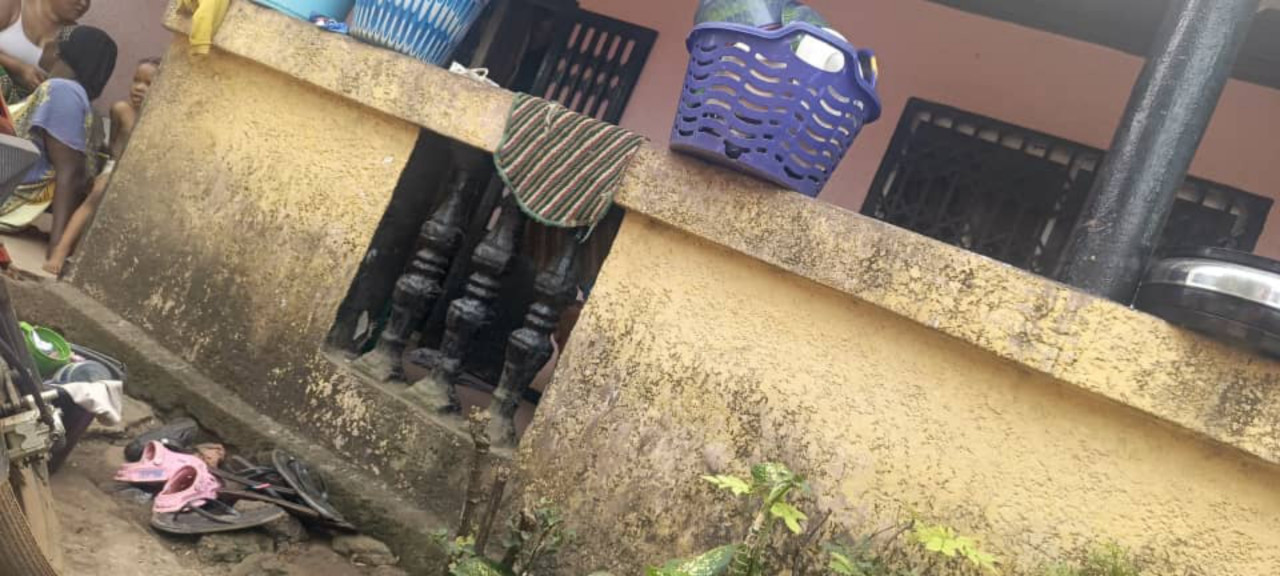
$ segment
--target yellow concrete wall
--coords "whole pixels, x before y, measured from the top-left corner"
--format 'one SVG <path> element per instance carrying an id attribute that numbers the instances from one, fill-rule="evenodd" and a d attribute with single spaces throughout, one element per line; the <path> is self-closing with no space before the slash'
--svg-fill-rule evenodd
<path id="1" fill-rule="evenodd" d="M 216 50 L 206 58 L 192 58 L 183 39 L 168 51 L 162 76 L 151 92 L 140 124 L 116 172 L 101 211 L 78 256 L 70 281 L 267 415 L 353 461 L 430 510 L 450 516 L 460 503 L 438 493 L 462 489 L 467 445 L 456 433 L 407 423 L 423 421 L 409 404 L 352 376 L 322 353 L 324 341 L 419 135 L 419 128 L 249 61 Z M 261 42 L 290 42 L 288 35 L 262 34 Z"/>
<path id="2" fill-rule="evenodd" d="M 780 459 L 812 477 L 820 501 L 845 521 L 886 521 L 913 509 L 986 537 L 1004 554 L 1032 562 L 1095 540 L 1163 550 L 1178 564 L 1212 575 L 1280 575 L 1280 366 L 966 252 L 649 147 L 637 155 L 617 198 L 631 213 L 521 451 L 522 482 L 559 501 L 584 539 L 567 553 L 566 575 L 609 566 L 622 574 L 727 538 L 723 501 L 696 479 L 706 472 L 741 472 L 757 460 Z M 321 343 L 383 212 L 421 126 L 461 143 L 493 151 L 512 95 L 312 27 L 244 1 L 234 2 L 209 58 L 195 61 L 177 43 L 75 267 L 71 281 L 265 413 L 361 465 L 426 508 L 448 518 L 462 482 L 466 439 L 383 388 L 357 381 L 321 354 Z"/>
<path id="3" fill-rule="evenodd" d="M 112 189 L 73 277 L 97 297 L 121 292 L 120 285 L 103 285 L 107 279 L 133 283 L 145 289 L 130 307 L 138 309 L 142 325 L 165 323 L 189 341 L 176 348 L 196 359 L 230 323 L 243 329 L 228 332 L 252 348 L 281 346 L 280 337 L 303 342 L 325 332 L 386 206 L 419 132 L 414 126 L 370 111 L 247 61 L 217 53 L 199 60 L 188 56 L 185 41 L 170 50 L 160 82 L 154 88 L 140 126 L 112 182 Z M 130 249 L 129 259 L 109 251 L 112 246 Z"/>
<path id="4" fill-rule="evenodd" d="M 569 575 L 604 567 L 635 574 L 641 565 L 696 551 L 734 534 L 724 499 L 697 478 L 708 473 L 743 473 L 752 462 L 782 460 L 811 478 L 820 506 L 833 508 L 836 522 L 885 523 L 913 511 L 953 523 L 1026 566 L 1080 546 L 1113 539 L 1124 545 L 1167 552 L 1175 565 L 1218 576 L 1280 574 L 1280 467 L 1160 422 L 1132 408 L 1001 359 L 994 354 L 837 291 L 783 271 L 633 212 L 626 222 L 521 449 L 522 472 L 533 497 L 546 495 L 562 504 L 571 525 L 586 537 L 568 553 Z"/>

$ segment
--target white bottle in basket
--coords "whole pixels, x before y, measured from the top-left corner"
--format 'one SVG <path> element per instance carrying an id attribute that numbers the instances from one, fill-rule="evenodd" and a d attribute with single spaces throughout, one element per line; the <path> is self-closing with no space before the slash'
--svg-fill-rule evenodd
<path id="1" fill-rule="evenodd" d="M 797 56 L 803 61 L 819 69 L 829 72 L 839 72 L 844 69 L 846 57 L 840 50 L 820 38 L 808 35 L 804 35 L 795 49 Z M 825 31 L 843 40 L 847 39 L 838 32 L 829 28 L 824 28 Z"/>

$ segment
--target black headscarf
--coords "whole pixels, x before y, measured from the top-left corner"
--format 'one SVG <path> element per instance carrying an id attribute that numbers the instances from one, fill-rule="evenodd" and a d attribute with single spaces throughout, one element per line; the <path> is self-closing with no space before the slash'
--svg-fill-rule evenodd
<path id="1" fill-rule="evenodd" d="M 100 29 L 89 26 L 78 26 L 73 28 L 59 44 L 60 57 L 74 72 L 77 80 L 85 90 L 90 100 L 96 100 L 101 94 L 113 74 L 117 58 L 117 45 L 109 35 Z"/>

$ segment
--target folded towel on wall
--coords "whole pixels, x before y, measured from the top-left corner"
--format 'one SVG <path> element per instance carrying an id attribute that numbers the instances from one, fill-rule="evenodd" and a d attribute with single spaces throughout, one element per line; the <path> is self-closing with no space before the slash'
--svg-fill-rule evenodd
<path id="1" fill-rule="evenodd" d="M 617 186 L 644 138 L 620 127 L 573 112 L 556 103 L 519 93 L 511 109 L 502 142 L 494 156 L 496 169 L 513 193 L 524 212 L 536 221 L 552 226 L 570 228 L 596 226 L 612 205 Z"/>
<path id="2" fill-rule="evenodd" d="M 181 6 L 182 10 L 192 13 L 192 24 L 189 38 L 190 44 L 190 53 L 194 55 L 204 55 L 209 53 L 213 37 L 222 23 L 230 4 L 230 0 L 181 0 Z"/>

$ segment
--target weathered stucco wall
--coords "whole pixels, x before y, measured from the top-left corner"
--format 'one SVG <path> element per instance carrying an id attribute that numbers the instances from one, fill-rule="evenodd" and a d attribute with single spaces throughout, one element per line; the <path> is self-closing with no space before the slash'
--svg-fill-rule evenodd
<path id="1" fill-rule="evenodd" d="M 1097 539 L 1161 548 L 1177 562 L 1216 575 L 1275 573 L 1280 553 L 1280 366 L 1187 333 L 1147 316 L 907 232 L 657 149 L 645 148 L 627 174 L 617 200 L 631 212 L 521 451 L 522 480 L 566 505 L 566 516 L 586 537 L 567 553 L 571 571 L 612 566 L 624 574 L 732 533 L 717 514 L 723 501 L 696 480 L 705 472 L 740 472 L 755 460 L 782 459 L 813 478 L 819 500 L 846 521 L 884 521 L 906 509 L 920 510 L 982 535 L 1008 555 L 1032 560 Z M 320 31 L 247 2 L 234 2 L 209 58 L 194 61 L 177 42 L 70 280 L 263 412 L 352 460 L 442 518 L 458 506 L 466 439 L 387 390 L 357 381 L 321 353 L 324 337 L 392 195 L 421 125 L 452 140 L 493 151 L 512 96 L 400 56 Z"/>
<path id="2" fill-rule="evenodd" d="M 949 521 L 984 538 L 1006 556 L 1031 563 L 1087 543 L 1113 539 L 1127 546 L 1165 550 L 1178 565 L 1198 568 L 1203 574 L 1252 576 L 1275 573 L 1280 564 L 1280 467 L 1160 422 L 1136 410 L 1010 362 L 903 317 L 632 212 L 622 230 L 521 450 L 522 472 L 532 497 L 546 495 L 563 504 L 570 523 L 586 537 L 568 556 L 572 575 L 603 567 L 632 574 L 641 566 L 717 544 L 743 526 L 730 520 L 724 498 L 697 478 L 704 473 L 743 473 L 752 462 L 780 460 L 810 477 L 821 506 L 833 508 L 837 522 L 889 522 L 912 510 Z M 1145 383 L 1113 383 L 1137 392 Z M 935 258 L 957 252 L 939 245 Z"/>
<path id="3" fill-rule="evenodd" d="M 420 132 L 415 125 L 381 114 L 254 63 L 217 51 L 203 60 L 191 58 L 182 40 L 170 49 L 164 75 L 154 88 L 143 119 L 116 173 L 101 212 L 79 256 L 70 281 L 267 414 L 354 461 L 443 517 L 460 504 L 438 492 L 461 489 L 468 442 L 448 428 L 408 424 L 427 422 L 411 406 L 385 391 L 358 382 L 322 354 L 323 341 Z M 268 27 L 256 40 L 264 45 L 292 42 L 295 38 Z M 377 70 L 351 69 L 351 82 L 374 84 Z"/>

